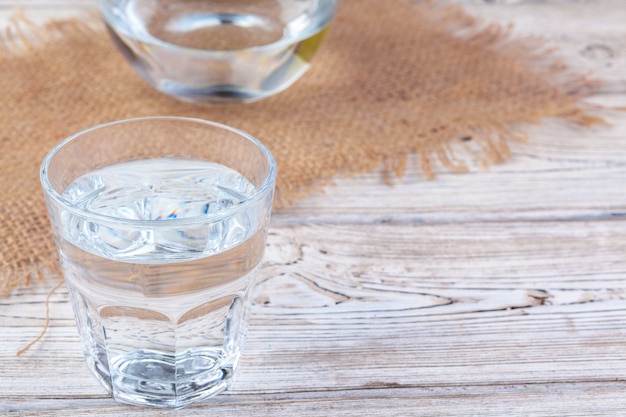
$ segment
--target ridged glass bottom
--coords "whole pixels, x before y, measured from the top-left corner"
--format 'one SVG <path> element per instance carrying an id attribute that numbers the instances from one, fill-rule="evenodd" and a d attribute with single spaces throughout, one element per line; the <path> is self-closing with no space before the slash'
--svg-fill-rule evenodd
<path id="1" fill-rule="evenodd" d="M 186 352 L 177 358 L 171 355 L 149 350 L 138 350 L 122 357 L 115 358 L 110 365 L 110 375 L 112 385 L 105 384 L 116 400 L 135 405 L 171 408 L 180 408 L 197 401 L 214 396 L 228 388 L 233 372 L 231 366 L 225 367 L 221 366 L 224 360 L 219 351 L 194 349 Z"/>

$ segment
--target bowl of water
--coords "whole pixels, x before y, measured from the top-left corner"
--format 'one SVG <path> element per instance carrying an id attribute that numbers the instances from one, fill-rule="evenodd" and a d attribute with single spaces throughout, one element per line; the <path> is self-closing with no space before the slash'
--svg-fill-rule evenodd
<path id="1" fill-rule="evenodd" d="M 324 39 L 337 7 L 338 0 L 98 0 L 100 12 L 115 44 L 144 80 L 161 92 L 185 101 L 223 103 L 256 101 L 283 91 L 299 79 L 307 70 Z"/>

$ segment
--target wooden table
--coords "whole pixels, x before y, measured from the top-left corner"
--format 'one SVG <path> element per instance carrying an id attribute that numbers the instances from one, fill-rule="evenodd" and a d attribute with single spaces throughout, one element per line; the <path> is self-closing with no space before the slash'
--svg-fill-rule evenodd
<path id="1" fill-rule="evenodd" d="M 581 129 L 553 120 L 528 128 L 529 142 L 512 144 L 513 158 L 509 163 L 486 170 L 477 165 L 468 174 L 453 174 L 439 168 L 436 181 L 425 181 L 415 169 L 390 189 L 376 173 L 337 181 L 336 186 L 274 214 L 262 279 L 255 298 L 248 342 L 240 372 L 231 390 L 206 403 L 175 412 L 131 407 L 115 403 L 88 372 L 83 359 L 66 289 L 62 288 L 50 298 L 50 328 L 42 341 L 18 359 L 15 354 L 39 333 L 44 322 L 44 297 L 56 282 L 51 280 L 18 290 L 9 298 L 0 300 L 0 415 L 122 416 L 145 415 L 334 416 L 626 416 L 626 113 L 608 110 L 602 113 L 612 125 Z M 516 22 L 515 35 L 537 35 L 548 39 L 575 69 L 606 81 L 603 90 L 588 102 L 611 106 L 626 106 L 626 1 L 593 3 L 561 2 L 515 4 L 464 2 L 468 12 L 494 22 Z M 19 3 L 34 21 L 75 13 L 85 7 L 83 0 L 0 0 L 0 17 L 4 23 Z"/>

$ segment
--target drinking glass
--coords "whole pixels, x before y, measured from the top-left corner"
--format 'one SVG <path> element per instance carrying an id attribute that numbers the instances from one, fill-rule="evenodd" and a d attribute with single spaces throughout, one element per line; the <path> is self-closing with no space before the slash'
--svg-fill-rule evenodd
<path id="1" fill-rule="evenodd" d="M 146 117 L 112 122 L 87 129 L 68 138 L 53 148 L 43 161 L 40 176 L 63 273 L 70 295 L 88 367 L 116 400 L 130 404 L 178 408 L 212 396 L 228 388 L 238 364 L 246 334 L 249 297 L 263 257 L 276 177 L 276 164 L 268 149 L 252 136 L 230 127 L 203 120 L 172 117 Z"/>
<path id="2" fill-rule="evenodd" d="M 308 68 L 327 32 L 336 10 L 336 0 L 98 0 L 101 15 L 117 47 L 140 75 L 157 90 L 183 100 L 195 102 L 246 102 L 258 100 L 282 91 L 299 79 Z"/>

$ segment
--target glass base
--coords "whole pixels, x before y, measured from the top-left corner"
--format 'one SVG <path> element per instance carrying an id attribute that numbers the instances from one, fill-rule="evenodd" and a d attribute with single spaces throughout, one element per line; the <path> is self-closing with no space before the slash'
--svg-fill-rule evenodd
<path id="1" fill-rule="evenodd" d="M 248 103 L 260 100 L 283 91 L 289 85 L 286 85 L 282 88 L 271 91 L 253 90 L 240 86 L 229 84 L 222 84 L 209 86 L 201 88 L 193 88 L 168 81 L 163 81 L 159 83 L 154 83 L 154 87 L 160 92 L 186 102 L 199 103 Z M 153 82 L 147 78 L 148 83 Z"/>
<path id="2" fill-rule="evenodd" d="M 218 351 L 210 350 L 191 350 L 177 359 L 173 355 L 149 350 L 139 350 L 115 359 L 110 365 L 110 385 L 105 379 L 99 378 L 116 401 L 134 405 L 167 408 L 181 408 L 198 401 L 212 397 L 229 388 L 232 379 L 234 363 L 230 361 L 225 361 Z"/>

